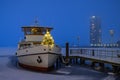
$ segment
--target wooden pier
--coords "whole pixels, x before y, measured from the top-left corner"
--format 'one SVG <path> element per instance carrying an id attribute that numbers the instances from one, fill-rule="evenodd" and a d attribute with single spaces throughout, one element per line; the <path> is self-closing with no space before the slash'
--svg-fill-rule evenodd
<path id="1" fill-rule="evenodd" d="M 106 64 L 110 64 L 112 66 L 113 70 L 113 72 L 118 73 L 120 73 L 120 48 L 69 48 L 68 45 L 68 43 L 66 48 L 68 49 L 62 49 L 65 50 L 70 50 L 68 51 L 62 51 L 62 54 L 63 52 L 65 59 L 66 57 L 68 61 L 69 58 L 69 63 L 73 62 L 72 61 L 72 60 L 76 63 L 85 64 L 86 59 L 87 60 L 91 61 L 91 66 L 94 67 L 97 62 L 103 71 L 104 69 L 104 65 Z"/>
<path id="2" fill-rule="evenodd" d="M 119 55 L 120 53 L 120 49 L 118 48 L 70 48 L 69 51 L 70 49 L 69 58 L 74 57 L 76 57 L 90 60 L 98 62 L 107 63 L 109 63 L 115 66 L 120 66 L 120 59 Z"/>

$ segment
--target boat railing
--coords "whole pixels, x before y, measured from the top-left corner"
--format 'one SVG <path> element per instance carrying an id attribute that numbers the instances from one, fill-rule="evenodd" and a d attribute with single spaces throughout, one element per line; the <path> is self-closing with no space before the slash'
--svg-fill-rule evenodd
<path id="1" fill-rule="evenodd" d="M 37 44 L 35 45 L 29 45 L 20 47 L 19 50 L 24 49 L 31 48 L 39 46 L 43 46 L 41 44 Z"/>

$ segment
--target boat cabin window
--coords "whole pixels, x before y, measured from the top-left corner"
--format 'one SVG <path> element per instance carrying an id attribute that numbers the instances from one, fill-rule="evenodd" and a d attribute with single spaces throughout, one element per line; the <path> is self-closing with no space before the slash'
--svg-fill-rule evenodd
<path id="1" fill-rule="evenodd" d="M 38 46 L 36 45 L 41 45 L 41 42 L 33 42 L 33 45 Z"/>
<path id="2" fill-rule="evenodd" d="M 20 50 L 22 47 L 23 49 L 26 48 L 31 47 L 31 44 L 20 44 L 19 46 Z"/>
<path id="3" fill-rule="evenodd" d="M 41 35 L 45 34 L 45 31 L 39 28 L 33 28 L 29 31 L 32 33 L 29 34 L 34 35 Z"/>
<path id="4" fill-rule="evenodd" d="M 43 35 L 47 32 L 45 31 L 48 30 L 50 32 L 52 28 L 48 28 L 40 27 L 22 27 L 23 31 L 25 35 Z"/>
<path id="5" fill-rule="evenodd" d="M 26 32 L 27 35 L 30 35 L 32 33 L 30 32 Z"/>

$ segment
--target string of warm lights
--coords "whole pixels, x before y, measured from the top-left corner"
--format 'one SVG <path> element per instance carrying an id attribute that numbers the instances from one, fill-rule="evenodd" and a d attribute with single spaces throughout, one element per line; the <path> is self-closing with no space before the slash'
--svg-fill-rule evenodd
<path id="1" fill-rule="evenodd" d="M 41 44 L 44 45 L 48 45 L 52 47 L 54 46 L 54 40 L 49 31 L 47 30 L 45 35 L 44 36 Z"/>

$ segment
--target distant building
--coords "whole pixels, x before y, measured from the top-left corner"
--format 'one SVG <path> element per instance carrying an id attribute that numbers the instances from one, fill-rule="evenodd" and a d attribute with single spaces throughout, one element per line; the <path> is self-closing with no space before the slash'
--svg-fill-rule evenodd
<path id="1" fill-rule="evenodd" d="M 91 46 L 99 46 L 100 45 L 102 41 L 101 36 L 101 22 L 99 17 L 93 16 L 90 18 L 90 42 Z"/>

